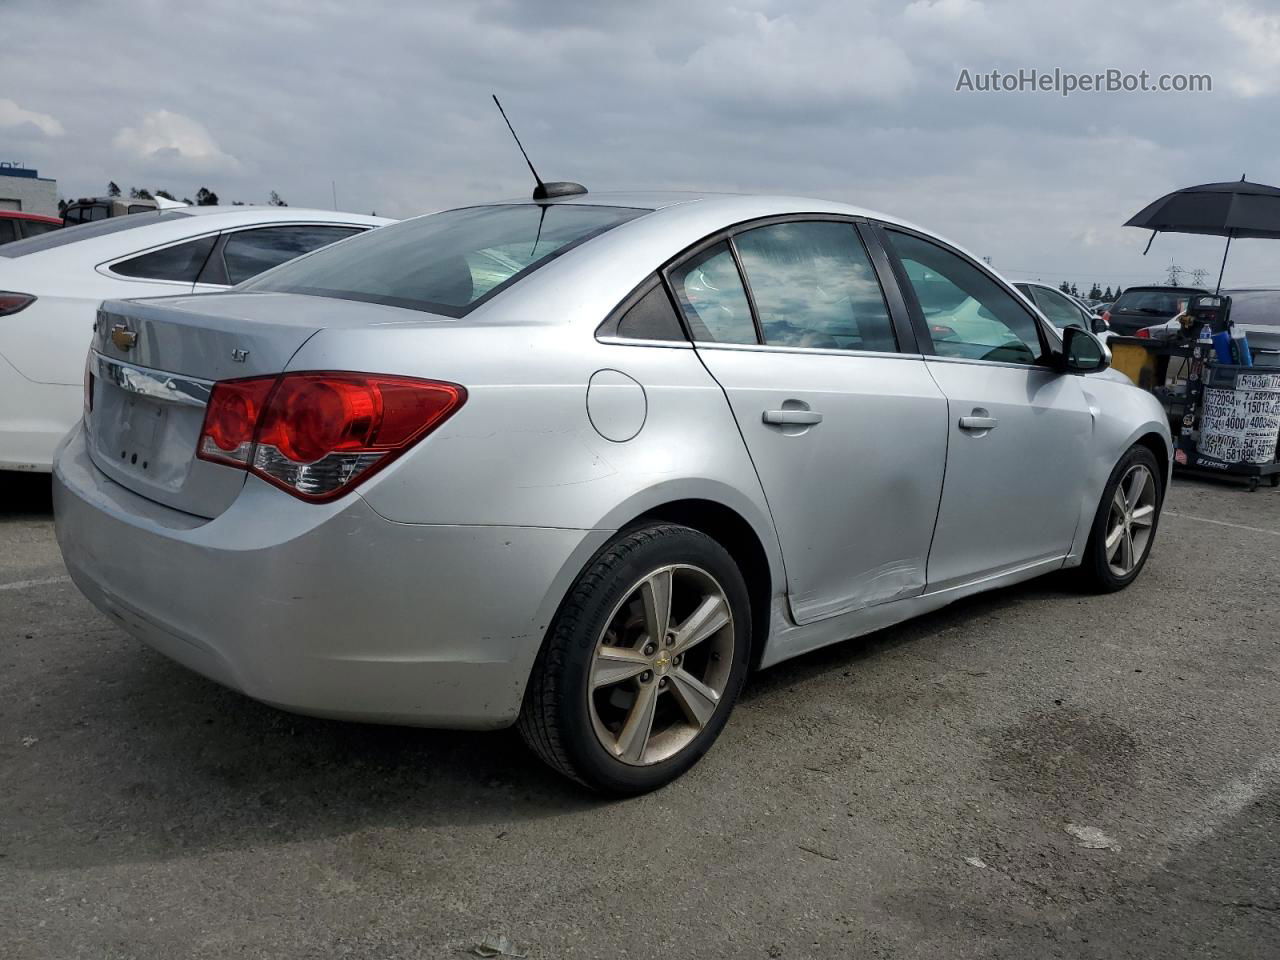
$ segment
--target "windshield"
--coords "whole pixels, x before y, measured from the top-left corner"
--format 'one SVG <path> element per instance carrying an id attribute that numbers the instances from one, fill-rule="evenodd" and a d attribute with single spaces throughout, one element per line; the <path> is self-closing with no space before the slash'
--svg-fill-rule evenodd
<path id="1" fill-rule="evenodd" d="M 524 203 L 463 208 L 389 225 L 281 266 L 241 285 L 238 289 L 296 293 L 378 303 L 459 317 L 548 261 L 583 242 L 648 211 L 642 209 L 579 204 L 543 205 Z"/>
<path id="2" fill-rule="evenodd" d="M 141 213 L 115 217 L 77 225 L 69 225 L 51 232 L 0 246 L 0 257 L 13 258 L 57 248 L 77 241 L 95 238 L 191 215 L 180 211 L 170 211 L 165 213 Z"/>
<path id="3" fill-rule="evenodd" d="M 1112 307 L 1112 312 L 1129 312 L 1171 318 L 1179 314 L 1186 306 L 1191 293 L 1203 291 L 1151 290 L 1133 290 L 1124 292 Z"/>

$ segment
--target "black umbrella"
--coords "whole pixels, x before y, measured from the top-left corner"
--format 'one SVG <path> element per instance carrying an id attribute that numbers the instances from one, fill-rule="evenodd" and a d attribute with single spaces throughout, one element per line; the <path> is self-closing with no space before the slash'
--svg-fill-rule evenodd
<path id="1" fill-rule="evenodd" d="M 1170 193 L 1152 203 L 1128 220 L 1124 225 L 1153 230 L 1144 256 L 1157 232 L 1170 232 L 1225 236 L 1227 241 L 1218 282 L 1219 290 L 1231 241 L 1236 237 L 1280 239 L 1280 188 L 1249 182 L 1242 176 L 1241 181 L 1207 184 L 1190 187 Z"/>

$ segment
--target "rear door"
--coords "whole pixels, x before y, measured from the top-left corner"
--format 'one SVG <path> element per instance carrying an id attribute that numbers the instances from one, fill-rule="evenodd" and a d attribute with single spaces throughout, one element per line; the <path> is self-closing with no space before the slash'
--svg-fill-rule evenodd
<path id="1" fill-rule="evenodd" d="M 921 593 L 925 585 L 925 567 L 942 483 L 946 440 L 946 401 L 925 368 L 901 308 L 898 327 L 891 316 L 876 268 L 854 222 L 837 219 L 789 219 L 745 226 L 699 250 L 665 272 L 703 363 L 724 389 L 765 491 L 783 552 L 790 605 L 796 622 L 810 622 Z"/>
<path id="2" fill-rule="evenodd" d="M 1050 567 L 1069 553 L 1083 503 L 1085 479 L 1090 463 L 1093 419 L 1078 376 L 1055 372 L 1050 363 L 1051 344 L 1036 318 L 1003 283 L 962 253 L 913 232 L 888 227 L 882 233 L 894 254 L 905 295 L 928 354 L 926 366 L 949 402 L 947 468 L 928 566 L 929 590 L 941 589 L 1042 564 Z"/>

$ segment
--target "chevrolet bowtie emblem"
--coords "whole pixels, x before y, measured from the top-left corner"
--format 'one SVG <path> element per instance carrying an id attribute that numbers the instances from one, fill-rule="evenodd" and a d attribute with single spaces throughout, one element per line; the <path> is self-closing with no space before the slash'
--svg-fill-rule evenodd
<path id="1" fill-rule="evenodd" d="M 129 329 L 122 323 L 118 323 L 113 326 L 111 330 L 111 341 L 120 351 L 127 351 L 133 348 L 137 340 L 137 334 Z"/>

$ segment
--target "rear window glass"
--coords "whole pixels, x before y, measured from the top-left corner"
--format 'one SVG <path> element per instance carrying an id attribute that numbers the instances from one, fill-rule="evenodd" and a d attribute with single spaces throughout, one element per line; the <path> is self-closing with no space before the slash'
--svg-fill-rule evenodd
<path id="1" fill-rule="evenodd" d="M 579 204 L 538 205 L 530 203 L 462 208 L 386 226 L 284 265 L 240 286 L 243 290 L 287 292 L 379 303 L 460 317 L 533 270 L 575 246 L 648 211 L 643 209 Z"/>
<path id="2" fill-rule="evenodd" d="M 1171 318 L 1181 312 L 1194 292 L 1190 291 L 1168 291 L 1134 290 L 1124 292 L 1112 307 L 1113 312 L 1129 312 Z"/>
<path id="3" fill-rule="evenodd" d="M 1280 290 L 1258 290 L 1230 293 L 1232 300 L 1230 315 L 1232 321 L 1252 325 L 1280 326 Z"/>
<path id="4" fill-rule="evenodd" d="M 113 217 L 95 222 L 76 225 L 71 224 L 46 234 L 17 241 L 0 247 L 0 257 L 13 258 L 57 248 L 81 240 L 91 239 L 145 226 L 190 216 L 180 211 L 169 211 L 162 213 L 150 213 Z"/>

